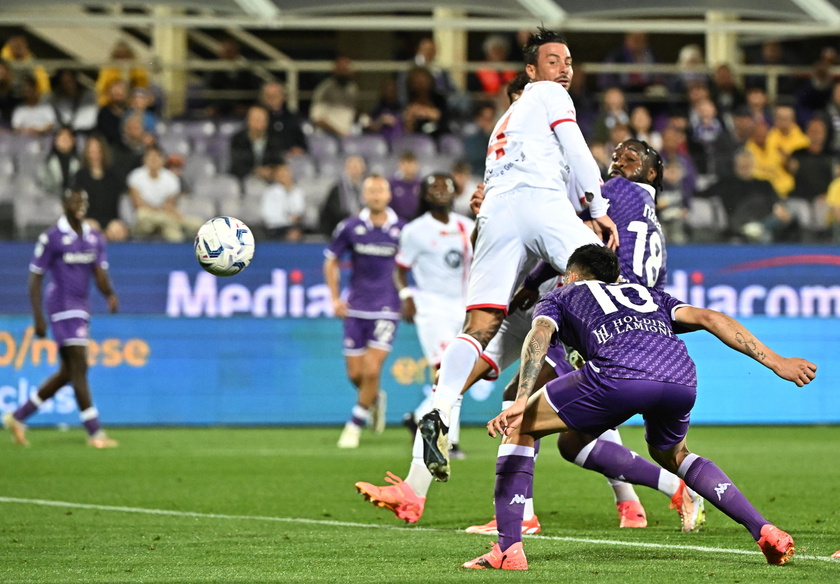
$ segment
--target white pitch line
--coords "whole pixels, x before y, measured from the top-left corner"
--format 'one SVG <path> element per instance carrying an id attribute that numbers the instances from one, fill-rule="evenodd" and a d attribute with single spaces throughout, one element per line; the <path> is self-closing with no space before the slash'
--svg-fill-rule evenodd
<path id="1" fill-rule="evenodd" d="M 249 520 L 320 525 L 338 527 L 349 527 L 407 531 L 440 532 L 452 532 L 452 530 L 433 528 L 396 526 L 326 520 L 264 516 L 219 514 L 144 508 L 76 503 L 52 500 L 0 497 L 0 503 L 22 504 L 105 511 L 183 517 L 234 520 Z M 557 536 L 532 535 L 526 537 L 543 540 L 603 545 L 659 549 L 684 550 L 709 553 L 764 556 L 758 551 L 753 551 L 674 544 L 664 544 Z M 815 560 L 831 562 L 838 561 L 830 557 L 796 554 L 795 560 Z M 466 533 L 460 530 L 455 531 L 459 533 Z"/>

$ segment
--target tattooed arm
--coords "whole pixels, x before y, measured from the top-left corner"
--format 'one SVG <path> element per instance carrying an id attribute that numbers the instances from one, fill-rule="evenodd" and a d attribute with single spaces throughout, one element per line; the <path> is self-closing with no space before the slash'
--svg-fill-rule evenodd
<path id="1" fill-rule="evenodd" d="M 554 322 L 546 318 L 537 317 L 533 322 L 532 327 L 523 344 L 520 363 L 519 388 L 516 398 L 517 400 L 529 397 L 539 388 L 535 387 L 535 383 L 542 368 L 552 335 L 555 330 Z"/>
<path id="2" fill-rule="evenodd" d="M 674 320 L 689 327 L 705 329 L 717 337 L 728 346 L 752 358 L 771 370 L 780 377 L 793 382 L 801 388 L 815 378 L 817 366 L 807 360 L 795 357 L 787 358 L 780 356 L 762 342 L 743 325 L 731 317 L 717 311 L 688 306 L 681 306 L 674 311 Z"/>

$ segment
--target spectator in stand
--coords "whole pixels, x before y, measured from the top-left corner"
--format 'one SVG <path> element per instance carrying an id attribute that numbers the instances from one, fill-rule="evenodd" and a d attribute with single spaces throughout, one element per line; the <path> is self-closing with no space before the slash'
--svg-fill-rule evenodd
<path id="1" fill-rule="evenodd" d="M 575 106 L 577 123 L 580 127 L 582 132 L 587 139 L 591 139 L 594 132 L 594 126 L 598 111 L 598 102 L 593 93 L 588 90 L 587 85 L 587 74 L 582 64 L 574 63 L 574 74 L 569 85 L 568 92 Z"/>
<path id="2" fill-rule="evenodd" d="M 13 130 L 19 133 L 43 135 L 52 132 L 57 122 L 55 110 L 46 100 L 41 97 L 36 79 L 31 74 L 27 74 L 22 77 L 21 88 L 22 101 L 13 109 L 11 124 Z"/>
<path id="3" fill-rule="evenodd" d="M 111 152 L 106 140 L 97 134 L 88 137 L 85 143 L 82 159 L 82 165 L 74 177 L 75 188 L 88 194 L 89 206 L 87 220 L 94 228 L 103 232 L 108 241 L 125 241 L 128 237 L 128 227 L 119 217 L 119 200 L 125 190 L 125 184 L 121 182 L 111 166 Z"/>
<path id="4" fill-rule="evenodd" d="M 131 90 L 128 103 L 128 108 L 124 115 L 126 117 L 136 115 L 141 117 L 144 131 L 153 135 L 157 132 L 158 119 L 153 109 L 154 103 L 154 96 L 151 91 L 145 88 L 135 88 Z"/>
<path id="5" fill-rule="evenodd" d="M 685 223 L 691 200 L 695 193 L 696 173 L 692 160 L 686 153 L 686 134 L 677 123 L 670 123 L 662 132 L 662 148 L 660 152 L 664 165 L 663 187 L 656 197 L 657 214 L 668 244 L 683 244 L 688 242 Z"/>
<path id="6" fill-rule="evenodd" d="M 685 95 L 690 87 L 696 85 L 708 87 L 710 81 L 708 76 L 705 72 L 705 60 L 702 48 L 696 44 L 689 44 L 682 47 L 678 56 L 677 63 L 679 70 L 670 85 L 670 93 L 678 95 Z"/>
<path id="7" fill-rule="evenodd" d="M 748 87 L 745 97 L 747 109 L 756 121 L 763 120 L 769 127 L 772 123 L 773 117 L 766 92 L 763 87 Z"/>
<path id="8" fill-rule="evenodd" d="M 19 95 L 15 86 L 13 73 L 8 63 L 4 60 L 0 59 L 0 127 L 5 128 L 11 128 L 11 123 L 12 113 L 14 109 L 20 102 Z"/>
<path id="9" fill-rule="evenodd" d="M 321 233 L 330 237 L 338 224 L 345 218 L 358 214 L 362 210 L 361 195 L 363 182 L 366 176 L 366 165 L 364 159 L 359 156 L 349 156 L 345 161 L 343 172 L 336 183 L 331 189 L 320 212 L 319 223 Z"/>
<path id="10" fill-rule="evenodd" d="M 433 37 L 424 37 L 419 40 L 412 62 L 414 66 L 427 69 L 433 78 L 436 91 L 448 101 L 457 94 L 457 87 L 448 71 L 438 66 L 435 61 L 437 52 L 437 47 Z M 407 72 L 400 72 L 397 77 L 396 84 L 398 101 L 403 105 L 407 105 L 409 101 L 409 95 L 407 81 Z"/>
<path id="11" fill-rule="evenodd" d="M 73 130 L 68 126 L 61 126 L 54 135 L 50 151 L 38 170 L 38 180 L 44 191 L 62 201 L 67 190 L 73 186 L 73 179 L 81 165 L 76 149 L 76 139 Z"/>
<path id="12" fill-rule="evenodd" d="M 628 125 L 630 120 L 627 111 L 627 107 L 624 93 L 620 88 L 614 87 L 606 90 L 603 95 L 601 107 L 595 122 L 593 139 L 600 142 L 606 142 L 609 140 L 610 132 L 615 125 L 619 124 Z"/>
<path id="13" fill-rule="evenodd" d="M 745 62 L 749 65 L 761 65 L 769 67 L 778 66 L 790 66 L 800 64 L 795 56 L 784 48 L 780 42 L 775 40 L 767 40 L 761 44 L 758 52 L 747 52 Z M 778 75 L 777 91 L 779 96 L 792 97 L 796 94 L 798 82 L 796 78 L 790 75 Z M 766 87 L 767 80 L 764 75 L 751 75 L 746 78 L 746 85 L 752 87 L 757 86 Z"/>
<path id="14" fill-rule="evenodd" d="M 17 34 L 10 37 L 0 51 L 0 57 L 16 69 L 16 73 L 22 80 L 26 75 L 30 75 L 35 79 L 37 88 L 40 95 L 45 95 L 49 94 L 51 90 L 50 79 L 45 68 L 40 65 L 33 66 L 31 63 L 37 59 L 30 50 L 27 37 L 22 34 Z"/>
<path id="15" fill-rule="evenodd" d="M 405 132 L 411 134 L 422 134 L 436 138 L 449 132 L 449 113 L 445 98 L 437 92 L 432 75 L 425 68 L 414 68 L 408 72 L 407 82 L 409 95 L 409 102 L 403 111 L 403 122 Z"/>
<path id="16" fill-rule="evenodd" d="M 407 222 L 415 217 L 419 202 L 419 196 L 421 184 L 421 179 L 419 175 L 420 167 L 416 155 L 410 151 L 405 151 L 399 155 L 397 172 L 389 180 L 392 196 L 389 205 L 399 218 Z"/>
<path id="17" fill-rule="evenodd" d="M 267 182 L 271 180 L 274 166 L 283 163 L 283 158 L 279 139 L 275 134 L 268 132 L 269 122 L 269 115 L 265 107 L 258 105 L 253 105 L 247 110 L 246 127 L 231 136 L 230 144 L 231 160 L 230 173 L 242 180 L 249 176 L 255 176 Z"/>
<path id="18" fill-rule="evenodd" d="M 164 166 L 163 152 L 153 144 L 146 151 L 142 166 L 132 171 L 127 180 L 130 195 L 136 212 L 135 235 L 142 237 L 149 237 L 159 234 L 166 242 L 179 243 L 186 241 L 187 235 L 192 236 L 202 226 L 203 220 L 182 215 L 177 208 L 177 201 L 181 192 L 179 178 Z"/>
<path id="19" fill-rule="evenodd" d="M 736 111 L 745 104 L 745 98 L 743 93 L 736 83 L 731 67 L 727 64 L 721 64 L 714 71 L 710 88 L 710 96 L 718 111 L 718 115 L 731 135 L 734 131 L 734 122 L 733 117 Z"/>
<path id="20" fill-rule="evenodd" d="M 829 143 L 829 149 L 835 157 L 840 157 L 840 81 L 835 81 L 832 87 L 831 94 L 831 99 L 824 113 L 828 125 L 830 138 Z"/>
<path id="21" fill-rule="evenodd" d="M 688 150 L 698 174 L 698 178 L 696 187 L 698 191 L 704 191 L 722 177 L 730 175 L 731 162 L 735 149 L 732 139 L 719 119 L 715 105 L 710 99 L 704 99 L 697 103 L 689 118 L 690 127 L 688 141 Z"/>
<path id="22" fill-rule="evenodd" d="M 331 76 L 319 83 L 314 90 L 310 112 L 310 119 L 317 128 L 340 137 L 349 135 L 353 132 L 358 113 L 359 86 L 355 83 L 352 62 L 347 56 L 340 56 L 335 60 Z"/>
<path id="23" fill-rule="evenodd" d="M 728 234 L 738 240 L 753 243 L 767 243 L 786 240 L 795 230 L 795 225 L 790 214 L 784 204 L 768 181 L 754 177 L 754 159 L 749 151 L 741 150 L 734 157 L 734 176 L 713 186 L 709 192 L 710 196 L 718 197 L 722 202 L 728 218 Z"/>
<path id="24" fill-rule="evenodd" d="M 464 161 L 458 161 L 453 164 L 450 172 L 455 188 L 455 197 L 453 203 L 452 211 L 461 215 L 471 218 L 475 217 L 470 205 L 470 199 L 477 188 L 479 183 L 468 162 Z"/>
<path id="25" fill-rule="evenodd" d="M 804 125 L 817 113 L 826 109 L 831 99 L 832 86 L 834 79 L 831 74 L 830 68 L 838 64 L 838 56 L 836 50 L 831 47 L 825 47 L 821 52 L 820 57 L 815 64 L 811 74 L 807 81 L 803 82 L 802 86 L 796 96 L 796 108 L 798 120 Z"/>
<path id="26" fill-rule="evenodd" d="M 103 105 L 101 105 L 98 113 L 95 131 L 106 139 L 112 149 L 122 141 L 122 129 L 123 119 L 128 106 L 128 86 L 124 81 L 116 80 L 107 88 L 107 102 Z"/>
<path id="27" fill-rule="evenodd" d="M 794 187 L 794 179 L 785 168 L 786 155 L 776 146 L 771 146 L 768 138 L 769 127 L 762 119 L 756 122 L 752 137 L 747 142 L 745 147 L 753 156 L 755 164 L 754 171 L 754 177 L 760 179 L 769 181 L 773 186 L 777 194 L 782 197 L 787 197 Z"/>
<path id="28" fill-rule="evenodd" d="M 809 141 L 809 146 L 794 151 L 788 159 L 786 166 L 789 173 L 794 177 L 795 185 L 789 196 L 812 202 L 825 199 L 828 186 L 833 179 L 834 157 L 826 150 L 827 132 L 826 122 L 820 118 L 812 118 L 806 127 L 806 135 Z"/>
<path id="29" fill-rule="evenodd" d="M 403 106 L 398 96 L 398 81 L 389 76 L 380 87 L 379 99 L 369 115 L 364 129 L 368 132 L 382 135 L 391 145 L 397 137 L 403 136 L 402 112 Z"/>
<path id="30" fill-rule="evenodd" d="M 118 143 L 111 146 L 113 158 L 113 169 L 124 186 L 129 173 L 143 164 L 143 159 L 148 147 L 155 144 L 155 137 L 144 131 L 142 117 L 138 116 L 129 116 L 123 120 L 122 126 L 121 139 Z"/>
<path id="31" fill-rule="evenodd" d="M 56 113 L 58 124 L 68 126 L 78 132 L 91 132 L 97 123 L 98 106 L 93 92 L 80 85 L 76 73 L 68 69 L 61 69 L 53 76 L 52 83 L 53 91 L 50 101 Z"/>
<path id="32" fill-rule="evenodd" d="M 305 200 L 303 191 L 295 184 L 292 171 L 286 163 L 280 163 L 273 168 L 272 182 L 263 194 L 261 202 L 261 216 L 269 238 L 297 242 L 301 240 L 303 235 L 302 220 L 305 210 Z"/>
<path id="33" fill-rule="evenodd" d="M 828 222 L 831 226 L 832 232 L 832 243 L 840 243 L 840 163 L 835 166 L 835 178 L 830 184 L 827 191 L 826 203 L 828 207 Z"/>
<path id="34" fill-rule="evenodd" d="M 464 132 L 463 140 L 465 158 L 477 175 L 483 178 L 488 145 L 497 121 L 496 107 L 493 102 L 481 102 L 476 105 L 473 123 Z"/>
<path id="35" fill-rule="evenodd" d="M 787 157 L 791 155 L 794 151 L 808 146 L 809 142 L 808 138 L 796 122 L 795 112 L 793 107 L 789 106 L 776 106 L 774 113 L 774 125 L 770 130 L 767 139 L 771 147 L 777 148 Z"/>
<path id="36" fill-rule="evenodd" d="M 612 153 L 616 149 L 618 145 L 627 140 L 632 138 L 632 134 L 628 125 L 621 123 L 616 124 L 610 129 L 608 141 L 604 145 L 606 153 Z M 609 166 L 611 155 L 607 154 L 607 166 Z"/>
<path id="37" fill-rule="evenodd" d="M 736 150 L 744 147 L 749 139 L 751 139 L 756 123 L 755 118 L 749 110 L 743 106 L 735 111 L 732 117 L 732 127 L 731 136 Z"/>
<path id="38" fill-rule="evenodd" d="M 120 40 L 116 42 L 111 51 L 110 56 L 111 64 L 102 67 L 99 71 L 95 88 L 100 108 L 105 107 L 113 100 L 110 89 L 114 83 L 121 82 L 125 84 L 126 92 L 135 88 L 150 88 L 150 76 L 148 71 L 143 67 L 139 65 L 136 55 L 130 45 L 125 41 Z"/>
<path id="39" fill-rule="evenodd" d="M 484 100 L 505 101 L 507 84 L 519 74 L 519 69 L 499 69 L 500 65 L 510 61 L 510 41 L 503 35 L 494 34 L 487 37 L 482 44 L 484 60 L 488 67 L 480 69 L 468 76 L 468 90 L 474 92 L 482 92 Z"/>
<path id="40" fill-rule="evenodd" d="M 282 83 L 275 81 L 264 83 L 261 89 L 260 96 L 260 104 L 267 110 L 269 118 L 268 123 L 269 134 L 275 136 L 282 156 L 306 154 L 307 145 L 300 116 L 288 108 L 285 89 Z"/>
<path id="41" fill-rule="evenodd" d="M 604 63 L 627 64 L 638 64 L 642 65 L 655 64 L 657 60 L 653 52 L 649 47 L 647 34 L 642 32 L 629 32 L 625 34 L 622 46 L 610 52 L 604 59 Z M 599 84 L 602 89 L 616 88 L 620 87 L 627 93 L 645 93 L 649 87 L 663 83 L 661 78 L 654 74 L 637 71 L 628 73 L 610 74 L 602 74 L 599 79 Z"/>
<path id="42" fill-rule="evenodd" d="M 227 97 L 214 97 L 208 100 L 206 112 L 209 117 L 225 119 L 229 118 L 240 119 L 244 116 L 249 106 L 253 102 L 262 83 L 261 79 L 246 68 L 246 62 L 241 53 L 240 46 L 237 40 L 231 37 L 226 37 L 220 43 L 217 56 L 220 61 L 224 61 L 230 64 L 230 69 L 212 71 L 206 78 L 205 85 L 209 90 L 218 91 L 249 92 L 247 96 Z"/>
<path id="43" fill-rule="evenodd" d="M 648 143 L 653 149 L 658 151 L 661 147 L 662 141 L 661 133 L 652 128 L 653 123 L 651 115 L 647 107 L 642 105 L 637 105 L 631 110 L 629 118 L 629 129 L 631 134 L 634 139 Z"/>

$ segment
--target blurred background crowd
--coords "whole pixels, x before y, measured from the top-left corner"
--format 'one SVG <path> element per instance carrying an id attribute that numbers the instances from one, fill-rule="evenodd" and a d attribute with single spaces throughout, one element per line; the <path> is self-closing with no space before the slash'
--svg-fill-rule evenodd
<path id="1" fill-rule="evenodd" d="M 326 239 L 340 220 L 359 211 L 361 182 L 370 173 L 383 174 L 391 181 L 394 208 L 408 220 L 415 214 L 421 177 L 436 170 L 451 173 L 458 188 L 455 210 L 469 215 L 468 199 L 483 175 L 487 143 L 496 122 L 507 107 L 506 84 L 523 70 L 521 48 L 529 32 L 482 34 L 475 42 L 478 67 L 460 76 L 438 65 L 434 38 L 417 33 L 392 59 L 403 59 L 401 70 L 358 76 L 355 60 L 330 48 L 318 47 L 316 57 L 331 53 L 332 71 L 295 78 L 295 107 L 291 107 L 286 79 L 251 65 L 238 39 L 219 34 L 215 58 L 231 66 L 193 74 L 182 113 L 167 116 L 167 96 L 159 83 L 154 65 L 136 57 L 129 43 L 119 41 L 108 50 L 110 63 L 97 71 L 44 67 L 25 32 L 0 28 L 0 122 L 0 239 L 32 239 L 60 214 L 60 193 L 70 186 L 88 191 L 91 218 L 112 241 L 161 239 L 174 242 L 189 240 L 202 221 L 218 214 L 238 216 L 262 238 L 292 241 Z M 628 137 L 643 139 L 660 152 L 665 163 L 664 189 L 657 196 L 658 211 L 669 245 L 693 242 L 771 243 L 840 241 L 840 66 L 836 44 L 761 42 L 744 52 L 744 63 L 768 68 L 798 66 L 799 74 L 739 75 L 735 63 L 707 67 L 702 44 L 690 43 L 661 50 L 678 56 L 667 60 L 647 33 L 627 32 L 601 51 L 569 41 L 576 64 L 571 91 L 581 128 L 604 174 L 615 145 Z M 677 73 L 659 73 L 654 65 L 667 62 L 678 64 Z"/>

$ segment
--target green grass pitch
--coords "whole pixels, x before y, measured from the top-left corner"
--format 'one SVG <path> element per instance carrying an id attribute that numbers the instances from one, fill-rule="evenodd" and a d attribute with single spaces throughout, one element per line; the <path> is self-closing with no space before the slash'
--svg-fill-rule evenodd
<path id="1" fill-rule="evenodd" d="M 360 449 L 342 452 L 335 447 L 339 428 L 287 428 L 111 429 L 121 447 L 102 452 L 85 447 L 82 430 L 33 429 L 30 448 L 15 447 L 5 435 L 0 443 L 0 583 L 225 583 L 310 582 L 351 583 L 528 582 L 623 583 L 840 583 L 840 562 L 829 558 L 840 546 L 840 427 L 696 427 L 688 434 L 691 450 L 715 460 L 768 519 L 794 536 L 798 554 L 788 566 L 768 566 L 747 532 L 718 511 L 709 508 L 707 528 L 696 534 L 681 534 L 677 515 L 663 495 L 641 487 L 637 490 L 648 512 L 649 527 L 639 530 L 619 530 L 611 493 L 603 478 L 562 461 L 551 438 L 544 441 L 536 469 L 535 502 L 544 533 L 524 541 L 531 568 L 528 572 L 466 571 L 458 566 L 488 550 L 491 537 L 463 533 L 463 527 L 491 519 L 496 444 L 481 428 L 464 429 L 461 443 L 469 458 L 454 462 L 451 482 L 432 486 L 423 519 L 412 527 L 364 501 L 353 487 L 359 479 L 380 485 L 387 469 L 405 478 L 410 450 L 409 434 L 402 428 L 390 428 L 381 436 L 365 432 Z M 642 428 L 623 428 L 624 444 L 644 454 Z"/>

